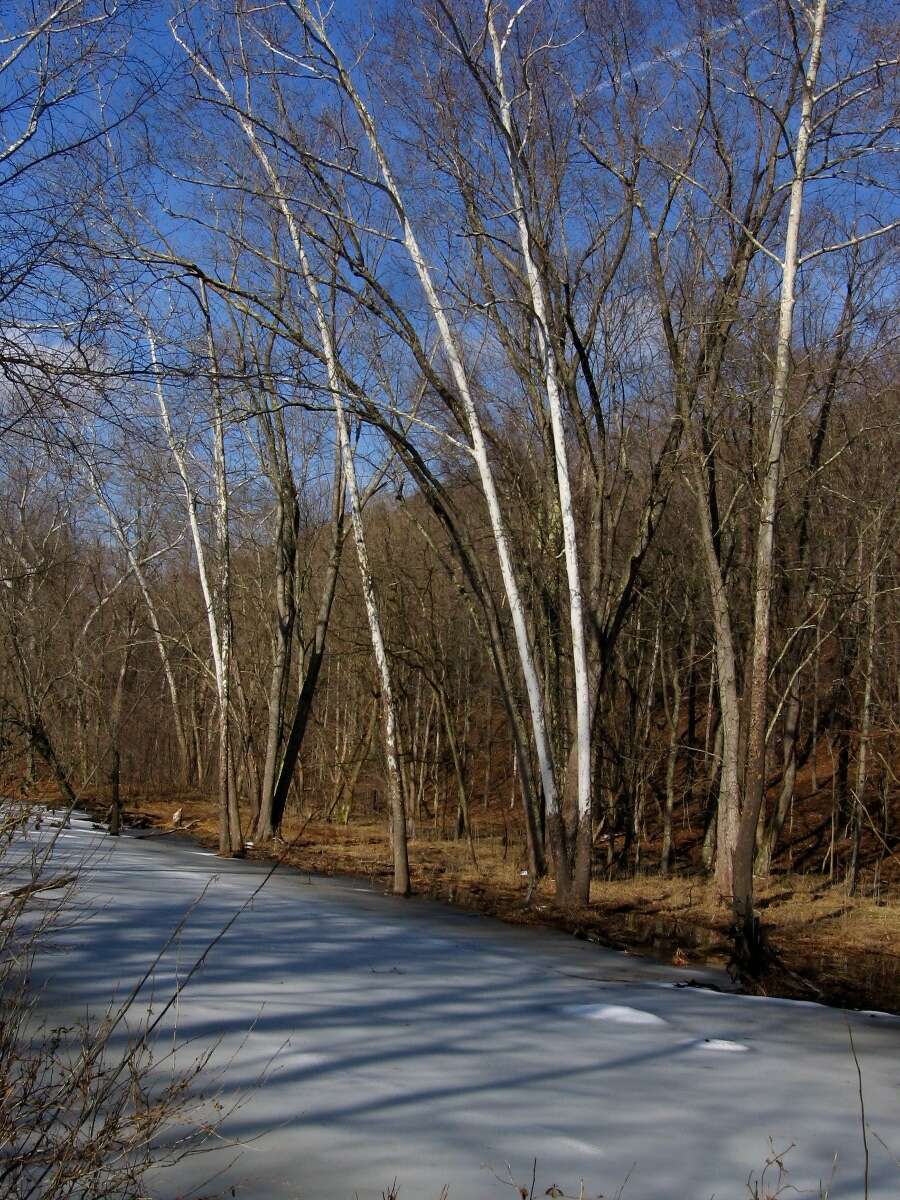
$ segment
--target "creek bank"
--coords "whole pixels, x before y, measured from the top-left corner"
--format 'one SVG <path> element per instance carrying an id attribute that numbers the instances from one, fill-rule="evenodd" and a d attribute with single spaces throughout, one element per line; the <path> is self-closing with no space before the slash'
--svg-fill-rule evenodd
<path id="1" fill-rule="evenodd" d="M 590 909 L 566 910 L 555 905 L 548 886 L 525 905 L 527 880 L 518 878 L 515 885 L 470 871 L 455 871 L 446 867 L 443 845 L 415 840 L 411 846 L 411 877 L 415 894 L 515 925 L 559 930 L 607 949 L 622 951 L 691 970 L 706 967 L 723 972 L 730 958 L 727 912 L 691 902 L 704 885 L 693 876 L 658 879 L 648 876 L 641 883 L 597 884 Z M 796 908 L 790 919 L 769 928 L 781 961 L 751 994 L 815 1001 L 834 1007 L 900 1013 L 900 959 L 890 925 L 869 935 L 868 942 L 842 941 L 834 926 L 844 910 L 829 891 L 803 892 L 801 878 L 786 884 L 779 877 L 760 905 L 764 922 L 777 905 Z M 318 875 L 365 879 L 389 888 L 391 868 L 387 837 L 379 825 L 365 826 L 355 843 L 346 827 L 309 822 L 296 844 L 248 847 L 246 857 L 269 863 L 278 856 L 284 863 Z M 178 797 L 177 801 L 160 798 L 143 800 L 124 811 L 126 823 L 156 836 L 187 837 L 214 851 L 218 845 L 215 806 L 199 797 Z M 103 801 L 79 801 L 99 819 L 108 811 Z M 172 813 L 182 808 L 181 828 L 171 826 Z M 882 916 L 892 917 L 897 908 L 883 907 Z M 744 991 L 738 983 L 728 982 L 728 990 Z"/>

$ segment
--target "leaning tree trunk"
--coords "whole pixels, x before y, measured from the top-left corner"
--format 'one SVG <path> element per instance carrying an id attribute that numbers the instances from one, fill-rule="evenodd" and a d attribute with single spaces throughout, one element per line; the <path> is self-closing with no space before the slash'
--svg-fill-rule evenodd
<path id="1" fill-rule="evenodd" d="M 460 350 L 434 283 L 431 272 L 408 215 L 399 186 L 392 171 L 375 123 L 341 58 L 329 40 L 323 23 L 318 20 L 305 0 L 299 0 L 291 7 L 309 34 L 331 61 L 339 85 L 352 103 L 376 161 L 386 192 L 392 203 L 400 226 L 401 237 L 434 320 L 451 375 L 461 401 L 497 550 L 501 574 L 509 606 L 515 640 L 528 698 L 532 729 L 547 813 L 558 887 L 566 894 L 570 888 L 570 877 L 555 770 L 547 725 L 544 701 L 528 630 L 524 604 L 513 564 L 512 553 L 484 434 Z"/>
<path id="2" fill-rule="evenodd" d="M 190 758 L 174 670 L 163 633 L 156 606 L 145 572 L 118 514 L 105 492 L 98 472 L 93 462 L 88 460 L 88 467 L 94 492 L 101 506 L 108 515 L 117 538 L 125 553 L 145 604 L 151 629 L 160 659 L 170 698 L 174 730 L 179 757 L 181 783 L 186 786 L 190 780 Z"/>
<path id="3" fill-rule="evenodd" d="M 394 427 L 386 424 L 377 409 L 367 406 L 367 413 L 371 421 L 389 438 L 413 476 L 430 508 L 447 533 L 462 572 L 462 580 L 446 561 L 422 523 L 416 520 L 416 527 L 437 558 L 442 560 L 455 585 L 467 596 L 473 621 L 492 662 L 515 752 L 514 758 L 524 819 L 529 875 L 533 882 L 544 877 L 546 868 L 543 840 L 543 825 L 528 746 L 527 730 L 514 689 L 500 616 L 484 567 L 448 496 L 416 450 Z M 473 597 L 479 602 L 481 615 L 473 602 Z"/>
<path id="4" fill-rule="evenodd" d="M 280 831 L 291 784 L 308 723 L 325 650 L 326 638 L 336 589 L 345 530 L 343 511 L 343 486 L 336 480 L 335 495 L 335 507 L 332 525 L 332 544 L 323 582 L 313 639 L 304 663 L 304 673 L 272 797 L 271 814 L 265 814 L 261 809 L 258 835 L 269 838 Z M 264 819 L 268 815 L 268 824 Z"/>
<path id="5" fill-rule="evenodd" d="M 391 837 L 394 871 L 393 890 L 396 895 L 408 895 L 410 887 L 405 808 L 400 774 L 398 741 L 399 733 L 393 685 L 377 604 L 362 520 L 358 487 L 349 434 L 339 395 L 339 381 L 335 370 L 331 382 L 339 440 L 342 453 L 363 594 L 375 660 L 381 687 L 386 774 L 391 820 Z M 318 309 L 324 326 L 324 311 Z"/>
<path id="6" fill-rule="evenodd" d="M 66 773 L 56 753 L 40 715 L 36 715 L 32 719 L 29 728 L 29 740 L 35 751 L 50 767 L 67 807 L 74 807 L 77 802 L 77 798 Z"/>
<path id="7" fill-rule="evenodd" d="M 343 387 L 337 351 L 316 280 L 301 237 L 300 228 L 288 203 L 279 177 L 266 151 L 258 139 L 254 125 L 243 113 L 223 82 L 178 36 L 174 35 L 195 65 L 218 91 L 229 107 L 267 179 L 287 228 L 314 311 L 331 392 L 359 566 L 366 611 L 381 688 L 387 782 L 390 806 L 394 871 L 394 893 L 407 896 L 410 889 L 405 810 L 400 777 L 398 743 L 399 733 L 394 694 L 367 551 L 354 461 L 342 399 Z"/>
<path id="8" fill-rule="evenodd" d="M 228 578 L 222 576 L 222 565 L 215 596 L 212 587 L 198 515 L 198 499 L 191 481 L 185 454 L 175 435 L 163 385 L 155 337 L 148 323 L 146 329 L 160 418 L 167 442 L 181 480 L 207 620 L 216 687 L 218 714 L 218 763 L 220 819 L 219 842 L 221 854 L 240 853 L 242 848 L 239 821 L 236 817 L 236 800 L 230 779 L 230 707 L 223 650 L 223 632 L 220 628 L 220 609 L 223 597 L 227 595 Z M 220 399 L 214 375 L 214 400 L 219 411 L 215 421 L 214 456 L 216 479 L 216 515 L 217 541 L 220 552 L 228 550 L 227 536 L 227 506 L 224 447 L 219 448 L 223 430 Z M 203 289 L 202 293 L 209 340 L 212 332 Z M 228 642 L 229 674 L 230 670 L 230 636 Z"/>
<path id="9" fill-rule="evenodd" d="M 313 300 L 319 332 L 325 354 L 344 473 L 365 606 L 381 689 L 386 773 L 391 820 L 391 839 L 394 871 L 393 890 L 396 895 L 409 895 L 410 887 L 406 817 L 399 763 L 399 729 L 393 685 L 375 592 L 362 519 L 360 497 L 352 448 L 341 396 L 342 390 L 336 351 L 315 280 L 296 226 L 291 219 L 292 237 L 307 288 Z"/>

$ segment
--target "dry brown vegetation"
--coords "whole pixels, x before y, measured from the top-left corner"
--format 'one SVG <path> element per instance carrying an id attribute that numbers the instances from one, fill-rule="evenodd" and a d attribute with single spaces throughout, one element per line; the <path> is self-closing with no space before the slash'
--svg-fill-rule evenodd
<path id="1" fill-rule="evenodd" d="M 145 1178 L 151 1166 L 159 1172 L 202 1150 L 225 1111 L 211 1106 L 212 1074 L 205 1074 L 211 1052 L 183 1053 L 175 1066 L 177 1038 L 157 1039 L 152 1035 L 158 1018 L 151 1017 L 137 993 L 110 1000 L 106 1008 L 63 1024 L 44 1008 L 44 997 L 33 981 L 34 959 L 51 952 L 46 942 L 61 926 L 69 929 L 78 918 L 79 863 L 68 859 L 63 873 L 52 856 L 56 838 L 69 817 L 65 808 L 57 816 L 7 799 L 0 808 L 0 1155 L 0 1196 L 5 1200 L 140 1200 L 147 1195 Z"/>

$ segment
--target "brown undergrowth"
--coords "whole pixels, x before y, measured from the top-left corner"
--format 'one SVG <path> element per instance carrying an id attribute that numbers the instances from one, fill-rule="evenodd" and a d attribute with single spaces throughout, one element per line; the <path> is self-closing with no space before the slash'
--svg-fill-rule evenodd
<path id="1" fill-rule="evenodd" d="M 601 945 L 669 961 L 684 969 L 686 983 L 694 966 L 727 964 L 730 912 L 717 902 L 711 883 L 701 874 L 677 874 L 665 879 L 653 874 L 624 879 L 594 879 L 589 909 L 562 909 L 554 903 L 552 882 L 542 881 L 527 904 L 528 881 L 515 838 L 495 829 L 474 838 L 475 862 L 466 840 L 441 838 L 429 827 L 410 839 L 410 866 L 414 893 L 481 912 L 514 924 L 557 928 Z M 854 1007 L 900 1012 L 900 901 L 884 892 L 881 898 L 849 897 L 843 884 L 830 885 L 822 876 L 784 872 L 758 884 L 758 906 L 781 963 L 759 987 L 766 992 Z M 347 825 L 287 815 L 278 851 L 289 865 L 315 873 L 357 875 L 388 885 L 392 868 L 386 825 L 377 819 L 356 819 Z M 127 804 L 126 822 L 146 826 L 157 835 L 179 832 L 214 848 L 218 841 L 216 806 L 211 800 L 194 795 L 132 797 Z M 272 856 L 273 848 L 250 846 L 247 856 L 265 859 Z M 86 799 L 83 805 L 100 813 L 105 803 Z M 178 831 L 171 822 L 178 808 L 182 811 Z"/>

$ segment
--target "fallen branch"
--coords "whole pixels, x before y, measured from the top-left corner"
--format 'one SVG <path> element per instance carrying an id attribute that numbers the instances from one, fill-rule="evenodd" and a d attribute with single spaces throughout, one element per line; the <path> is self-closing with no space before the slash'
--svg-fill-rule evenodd
<path id="1" fill-rule="evenodd" d="M 149 838 L 165 836 L 186 831 L 200 824 L 200 820 L 198 819 L 184 824 L 180 824 L 172 828 L 143 834 L 138 834 L 132 835 L 138 840 L 145 840 Z"/>
<path id="2" fill-rule="evenodd" d="M 68 874 L 42 881 L 36 881 L 11 890 L 0 890 L 0 895 L 14 899 L 25 897 L 41 892 L 61 888 L 75 882 L 76 874 Z"/>

